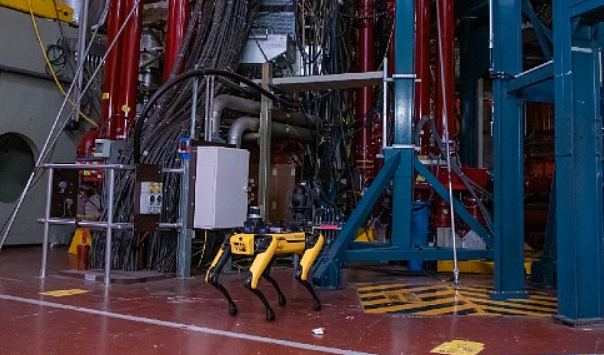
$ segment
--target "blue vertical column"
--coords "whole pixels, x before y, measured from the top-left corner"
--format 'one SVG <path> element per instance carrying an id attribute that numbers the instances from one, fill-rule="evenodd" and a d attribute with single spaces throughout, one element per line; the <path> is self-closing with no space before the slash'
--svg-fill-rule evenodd
<path id="1" fill-rule="evenodd" d="M 604 275 L 602 175 L 602 124 L 600 108 L 601 64 L 598 59 L 600 48 L 593 37 L 594 29 L 578 25 L 579 21 L 571 19 L 567 1 L 554 1 L 554 50 L 555 106 L 556 212 L 558 296 L 558 316 L 563 321 L 574 324 L 582 324 L 602 321 L 604 317 Z"/>
<path id="2" fill-rule="evenodd" d="M 464 21 L 461 37 L 460 76 L 459 88 L 462 108 L 460 146 L 460 153 L 463 164 L 471 166 L 478 166 L 479 136 L 484 132 L 479 132 L 478 117 L 479 119 L 478 104 L 478 80 L 482 77 L 487 74 L 489 64 L 488 55 L 488 29 L 483 27 L 477 28 L 473 25 L 477 22 L 473 19 Z"/>
<path id="3" fill-rule="evenodd" d="M 494 136 L 494 218 L 495 266 L 493 298 L 500 299 L 525 297 L 524 250 L 524 204 L 523 133 L 522 102 L 518 97 L 508 94 L 508 86 L 514 75 L 522 72 L 521 0 L 493 0 L 493 25 L 494 33 L 493 66 Z"/>
<path id="4" fill-rule="evenodd" d="M 395 33 L 394 116 L 394 127 L 393 150 L 388 154 L 400 154 L 400 164 L 394 176 L 392 229 L 392 245 L 408 251 L 411 246 L 411 220 L 413 196 L 414 164 L 413 134 L 414 110 L 414 79 L 408 75 L 414 73 L 415 23 L 415 0 L 398 0 L 396 4 Z"/>

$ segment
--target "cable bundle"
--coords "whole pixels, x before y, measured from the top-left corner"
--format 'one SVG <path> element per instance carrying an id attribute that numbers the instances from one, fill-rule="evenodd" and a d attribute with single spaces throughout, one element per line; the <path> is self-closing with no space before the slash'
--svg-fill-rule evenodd
<path id="1" fill-rule="evenodd" d="M 254 7 L 250 0 L 217 0 L 213 2 L 197 1 L 194 6 L 181 50 L 172 70 L 173 76 L 182 63 L 186 71 L 198 68 L 206 69 L 213 68 L 234 71 L 239 63 L 241 51 L 248 37 L 250 26 L 255 13 Z M 180 163 L 177 151 L 177 144 L 180 136 L 187 136 L 190 129 L 191 101 L 193 80 L 188 80 L 181 85 L 177 85 L 163 95 L 148 118 L 144 118 L 141 140 L 141 146 L 143 153 L 142 162 L 148 164 L 157 164 L 163 167 L 179 167 Z M 113 247 L 113 269 L 134 270 L 138 265 L 140 247 L 144 241 L 148 239 L 149 245 L 146 255 L 146 268 L 162 272 L 169 272 L 175 270 L 177 233 L 173 231 L 162 231 L 147 235 L 141 235 L 131 232 L 115 232 Z M 134 206 L 134 177 L 131 171 L 117 174 L 115 193 L 115 221 L 132 221 Z M 164 200 L 161 220 L 168 222 L 178 221 L 179 175 L 166 173 L 163 177 L 164 189 Z M 104 243 L 104 233 L 98 233 L 92 246 L 91 268 L 103 268 Z M 204 90 L 205 84 L 203 80 L 199 83 L 197 112 L 204 112 Z M 130 141 L 122 159 L 122 163 L 133 164 L 134 142 Z M 219 93 L 224 86 L 217 80 L 214 92 Z M 198 117 L 197 122 L 203 123 L 203 119 Z"/>

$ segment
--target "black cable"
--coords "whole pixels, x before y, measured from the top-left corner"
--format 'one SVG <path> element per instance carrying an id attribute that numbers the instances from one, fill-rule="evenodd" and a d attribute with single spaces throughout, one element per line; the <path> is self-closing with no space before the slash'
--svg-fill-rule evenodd
<path id="1" fill-rule="evenodd" d="M 275 102 L 280 103 L 287 107 L 294 108 L 299 106 L 271 93 L 249 79 L 236 73 L 217 69 L 198 69 L 183 73 L 171 79 L 159 88 L 151 97 L 144 107 L 136 123 L 134 133 L 134 160 L 135 164 L 140 164 L 140 155 L 141 131 L 143 127 L 144 120 L 149 112 L 153 107 L 158 99 L 175 86 L 186 80 L 193 78 L 204 78 L 211 75 L 226 77 L 244 84 Z"/>

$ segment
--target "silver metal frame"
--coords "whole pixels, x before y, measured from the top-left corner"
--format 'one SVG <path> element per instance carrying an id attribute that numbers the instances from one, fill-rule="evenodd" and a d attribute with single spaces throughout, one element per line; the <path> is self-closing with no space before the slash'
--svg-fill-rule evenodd
<path id="1" fill-rule="evenodd" d="M 50 163 L 41 165 L 41 168 L 48 169 L 48 178 L 46 196 L 45 214 L 44 218 L 38 219 L 38 223 L 44 223 L 43 247 L 40 274 L 41 279 L 47 277 L 47 267 L 49 243 L 49 233 L 51 225 L 69 225 L 85 227 L 100 230 L 105 230 L 106 234 L 104 278 L 104 282 L 105 286 L 109 286 L 111 282 L 111 270 L 112 260 L 111 255 L 113 230 L 130 230 L 134 229 L 133 223 L 114 223 L 113 219 L 114 207 L 114 196 L 115 174 L 115 170 L 134 170 L 134 167 L 120 164 L 77 164 Z M 91 169 L 109 171 L 109 175 L 107 205 L 107 221 L 96 221 L 72 219 L 50 218 L 54 173 L 54 169 L 63 169 L 80 170 Z M 184 217 L 179 215 L 180 223 L 159 223 L 158 229 L 180 229 L 184 224 Z M 167 169 L 162 169 L 162 173 L 170 173 L 183 174 L 183 169 L 177 169 L 169 168 Z"/>

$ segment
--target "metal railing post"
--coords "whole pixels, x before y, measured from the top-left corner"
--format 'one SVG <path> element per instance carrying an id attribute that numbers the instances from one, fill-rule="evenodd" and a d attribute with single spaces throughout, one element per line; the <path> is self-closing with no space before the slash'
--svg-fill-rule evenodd
<path id="1" fill-rule="evenodd" d="M 107 220 L 106 235 L 105 254 L 104 277 L 104 285 L 109 286 L 111 282 L 112 251 L 112 238 L 113 224 L 114 202 L 115 169 L 111 168 L 109 171 L 109 181 L 107 203 Z"/>
<path id="2" fill-rule="evenodd" d="M 49 241 L 49 234 L 50 224 L 49 222 L 51 210 L 52 195 L 53 183 L 54 169 L 50 168 L 48 171 L 48 179 L 46 196 L 45 215 L 43 238 L 42 263 L 41 261 L 40 277 L 45 279 L 46 275 L 48 255 Z"/>

